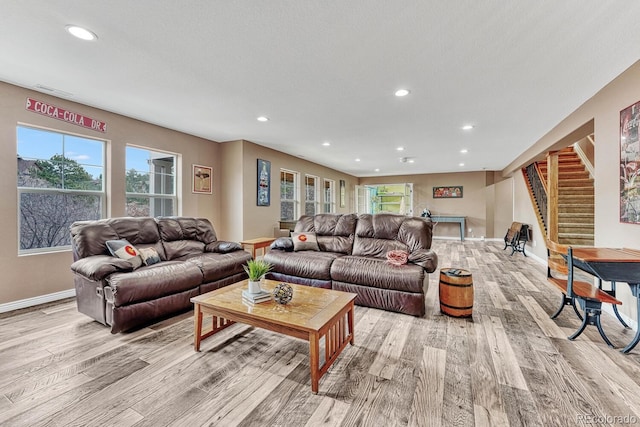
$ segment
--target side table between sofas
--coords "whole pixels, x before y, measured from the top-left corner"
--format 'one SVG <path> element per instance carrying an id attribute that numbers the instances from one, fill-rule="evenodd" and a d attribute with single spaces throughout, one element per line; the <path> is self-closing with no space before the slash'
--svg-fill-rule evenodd
<path id="1" fill-rule="evenodd" d="M 266 254 L 267 250 L 273 241 L 276 239 L 272 237 L 262 237 L 258 238 L 245 240 L 239 242 L 243 249 L 247 249 L 252 255 L 255 260 L 256 256 L 256 252 L 258 249 L 262 249 L 262 253 L 263 257 Z"/>

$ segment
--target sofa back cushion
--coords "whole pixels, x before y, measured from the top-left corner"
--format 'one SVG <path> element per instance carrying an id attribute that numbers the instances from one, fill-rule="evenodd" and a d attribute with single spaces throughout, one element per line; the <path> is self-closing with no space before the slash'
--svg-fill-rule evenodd
<path id="1" fill-rule="evenodd" d="M 353 249 L 353 255 L 380 258 L 385 258 L 388 252 L 394 250 L 402 250 L 410 254 L 417 249 L 429 249 L 431 245 L 432 233 L 432 223 L 424 219 L 393 214 L 362 214 L 358 218 Z"/>
<path id="2" fill-rule="evenodd" d="M 107 240 L 127 240 L 137 248 L 154 247 L 162 258 L 164 253 L 155 219 L 148 217 L 134 218 L 126 217 L 122 218 L 105 219 L 94 221 L 77 221 L 72 224 L 70 229 L 74 260 L 95 255 L 111 255 L 106 245 Z"/>
<path id="3" fill-rule="evenodd" d="M 72 224 L 70 228 L 71 238 L 74 260 L 96 255 L 111 255 L 106 245 L 106 241 L 120 239 L 117 233 L 108 223 L 107 219 L 95 221 L 77 221 Z"/>
<path id="4" fill-rule="evenodd" d="M 353 246 L 357 220 L 357 214 L 318 214 L 313 216 L 301 216 L 296 225 L 294 232 L 315 232 L 320 251 L 351 254 Z"/>
<path id="5" fill-rule="evenodd" d="M 209 220 L 202 218 L 172 217 L 161 217 L 156 220 L 167 260 L 171 260 L 203 253 L 206 245 L 218 240 L 212 225 Z"/>

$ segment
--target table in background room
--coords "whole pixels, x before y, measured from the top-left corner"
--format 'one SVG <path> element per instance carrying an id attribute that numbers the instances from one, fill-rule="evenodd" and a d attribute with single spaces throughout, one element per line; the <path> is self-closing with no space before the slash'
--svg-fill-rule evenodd
<path id="1" fill-rule="evenodd" d="M 466 216 L 451 216 L 431 215 L 430 218 L 432 222 L 437 223 L 444 223 L 448 222 L 453 223 L 460 223 L 460 240 L 464 242 L 465 228 L 465 224 Z"/>

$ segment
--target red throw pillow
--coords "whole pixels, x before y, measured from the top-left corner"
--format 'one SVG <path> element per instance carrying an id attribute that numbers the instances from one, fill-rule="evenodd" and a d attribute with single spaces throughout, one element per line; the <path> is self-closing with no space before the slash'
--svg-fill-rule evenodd
<path id="1" fill-rule="evenodd" d="M 398 266 L 406 264 L 408 260 L 408 252 L 400 250 L 394 250 L 387 252 L 386 256 L 389 263 L 393 265 Z"/>

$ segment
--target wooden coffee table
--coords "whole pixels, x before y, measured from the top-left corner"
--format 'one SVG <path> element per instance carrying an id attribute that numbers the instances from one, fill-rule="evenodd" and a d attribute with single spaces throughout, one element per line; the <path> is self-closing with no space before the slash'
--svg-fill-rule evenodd
<path id="1" fill-rule="evenodd" d="M 247 288 L 247 280 L 234 284 L 190 299 L 194 304 L 194 349 L 199 352 L 201 341 L 236 322 L 243 323 L 309 341 L 310 355 L 311 389 L 313 393 L 317 393 L 319 381 L 349 342 L 354 345 L 354 324 L 353 319 L 355 294 L 345 292 L 292 284 L 293 292 L 293 300 L 284 306 L 273 301 L 252 305 L 243 303 L 241 294 L 242 290 Z M 212 315 L 212 329 L 203 334 L 203 315 Z M 263 289 L 270 291 L 280 282 L 265 279 Z M 324 336 L 324 363 L 320 367 L 320 340 Z"/>

